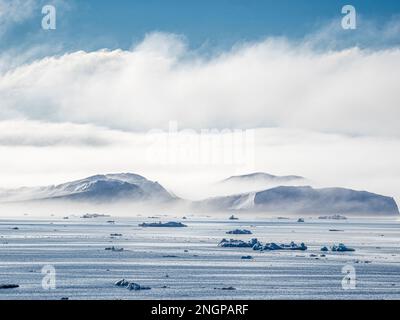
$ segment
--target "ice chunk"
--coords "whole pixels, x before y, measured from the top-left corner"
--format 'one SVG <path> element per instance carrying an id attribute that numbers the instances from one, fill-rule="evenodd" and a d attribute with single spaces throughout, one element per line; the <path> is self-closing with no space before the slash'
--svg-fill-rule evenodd
<path id="1" fill-rule="evenodd" d="M 248 230 L 242 229 L 244 230 L 238 229 L 237 229 L 230 231 L 226 232 L 226 234 L 233 234 L 237 235 L 242 234 L 252 234 L 252 232 Z"/>
<path id="2" fill-rule="evenodd" d="M 141 227 L 186 227 L 188 226 L 180 222 L 171 222 L 163 223 L 159 222 L 157 223 L 143 223 L 138 225 Z"/>
<path id="3" fill-rule="evenodd" d="M 131 291 L 134 290 L 132 291 L 146 290 L 150 290 L 151 288 L 146 286 L 142 286 L 136 283 L 129 283 L 129 286 L 128 284 L 127 289 Z"/>
<path id="4" fill-rule="evenodd" d="M 351 252 L 355 251 L 355 249 L 348 247 L 342 243 L 341 244 L 340 242 L 338 246 L 334 245 L 331 248 L 332 251 L 341 252 Z"/>

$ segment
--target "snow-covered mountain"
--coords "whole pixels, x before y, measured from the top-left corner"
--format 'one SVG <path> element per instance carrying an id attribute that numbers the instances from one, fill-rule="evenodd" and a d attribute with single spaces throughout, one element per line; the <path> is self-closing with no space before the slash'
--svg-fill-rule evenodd
<path id="1" fill-rule="evenodd" d="M 0 190 L 0 202 L 15 202 L 37 200 L 70 200 L 94 202 L 106 202 L 123 200 L 126 201 L 142 201 L 163 202 L 178 199 L 170 193 L 158 183 L 148 180 L 142 176 L 130 173 L 122 173 L 120 174 L 109 174 L 92 176 L 87 178 L 58 185 L 31 188 L 27 187 L 10 190 Z"/>
<path id="2" fill-rule="evenodd" d="M 400 214 L 397 205 L 393 198 L 367 192 L 341 188 L 331 188 L 317 189 L 307 186 L 282 186 L 270 188 L 266 188 L 261 191 L 243 192 L 232 195 L 209 198 L 201 201 L 191 202 L 178 198 L 158 183 L 151 181 L 140 175 L 129 173 L 97 175 L 83 179 L 57 185 L 31 188 L 27 187 L 10 190 L 0 190 L 0 203 L 35 201 L 43 202 L 58 200 L 63 200 L 104 204 L 117 202 L 142 203 L 149 207 L 160 203 L 164 209 L 167 203 L 195 210 L 220 211 L 259 211 L 267 213 L 299 213 L 310 214 L 314 213 L 321 214 Z M 287 178 L 296 180 L 302 177 L 288 176 L 294 178 Z M 284 176 L 272 179 L 284 180 Z"/>
<path id="3" fill-rule="evenodd" d="M 217 187 L 223 190 L 227 190 L 223 194 L 230 194 L 247 192 L 263 190 L 274 187 L 280 186 L 291 185 L 289 186 L 303 185 L 306 183 L 306 179 L 303 177 L 294 175 L 282 176 L 278 176 L 262 172 L 254 173 L 243 175 L 232 176 L 217 183 Z"/>
<path id="4" fill-rule="evenodd" d="M 223 180 L 222 182 L 232 182 L 253 181 L 272 182 L 276 182 L 278 183 L 283 182 L 294 181 L 303 180 L 306 178 L 299 176 L 294 175 L 282 176 L 278 176 L 262 172 L 257 172 L 255 173 L 254 173 L 243 175 L 232 176 L 228 178 Z"/>
<path id="5" fill-rule="evenodd" d="M 353 214 L 377 214 L 390 215 L 399 214 L 398 206 L 393 198 L 380 195 L 364 191 L 357 191 L 349 189 L 339 188 L 331 188 L 317 189 L 307 186 L 281 186 L 258 192 L 245 193 L 230 196 L 211 198 L 197 202 L 195 205 L 203 210 L 224 211 L 239 210 L 262 211 L 264 212 L 279 213 L 330 214 L 334 213 Z"/>

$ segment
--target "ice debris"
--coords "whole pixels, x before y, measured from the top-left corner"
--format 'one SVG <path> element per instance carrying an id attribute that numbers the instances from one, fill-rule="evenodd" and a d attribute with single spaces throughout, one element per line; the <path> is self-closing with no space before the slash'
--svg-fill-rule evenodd
<path id="1" fill-rule="evenodd" d="M 264 245 L 255 238 L 254 238 L 249 241 L 245 242 L 246 241 L 232 239 L 228 240 L 223 238 L 219 244 L 220 247 L 231 248 L 251 248 L 254 250 L 264 251 L 285 250 L 298 250 L 303 251 L 307 250 L 307 246 L 303 243 L 299 245 L 293 242 L 289 244 L 285 244 L 267 243 Z"/>
<path id="2" fill-rule="evenodd" d="M 334 252 L 352 252 L 356 250 L 353 248 L 348 247 L 342 243 L 337 244 L 339 245 L 334 245 L 329 249 Z M 321 251 L 326 252 L 330 250 L 325 246 L 320 249 Z"/>
<path id="3" fill-rule="evenodd" d="M 342 243 L 339 243 L 338 246 L 334 245 L 331 248 L 332 251 L 341 252 L 351 252 L 355 251 L 355 249 L 348 247 Z"/>
<path id="4" fill-rule="evenodd" d="M 159 222 L 157 223 L 143 223 L 138 225 L 141 227 L 186 227 L 188 226 L 180 222 L 171 222 L 163 223 Z"/>
<path id="5" fill-rule="evenodd" d="M 113 246 L 111 247 L 104 248 L 106 249 L 104 250 L 116 252 L 121 252 L 125 250 L 122 248 L 118 248 Z"/>
<path id="6" fill-rule="evenodd" d="M 125 288 L 131 291 L 148 290 L 152 289 L 151 288 L 146 286 L 142 286 L 136 283 L 127 281 L 128 280 L 122 279 L 114 283 L 115 287 L 116 286 Z"/>
<path id="7" fill-rule="evenodd" d="M 230 231 L 226 232 L 226 234 L 233 234 L 237 235 L 246 234 L 252 234 L 252 232 L 248 230 L 242 229 L 244 230 L 238 229 L 237 229 Z"/>

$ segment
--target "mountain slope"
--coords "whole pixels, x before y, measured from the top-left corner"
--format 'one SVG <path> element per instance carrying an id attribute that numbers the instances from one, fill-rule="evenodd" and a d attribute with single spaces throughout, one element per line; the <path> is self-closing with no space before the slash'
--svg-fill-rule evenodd
<path id="1" fill-rule="evenodd" d="M 335 188 L 315 189 L 311 187 L 282 186 L 258 192 L 242 194 L 224 197 L 211 198 L 198 202 L 198 206 L 204 209 L 211 210 L 227 211 L 232 210 L 243 210 L 262 211 L 269 212 L 323 214 L 327 213 L 360 214 L 378 214 L 389 215 L 400 214 L 397 205 L 393 198 L 380 195 L 368 192 L 341 188 Z"/>
<path id="2" fill-rule="evenodd" d="M 0 191 L 0 202 L 42 200 L 65 200 L 94 202 L 125 201 L 143 201 L 162 202 L 177 199 L 172 195 L 157 182 L 150 181 L 139 175 L 128 173 L 116 174 L 96 175 L 87 178 L 53 186 L 13 189 L 15 190 L 4 190 Z"/>
<path id="3" fill-rule="evenodd" d="M 222 181 L 223 183 L 236 182 L 252 182 L 256 181 L 265 182 L 278 182 L 276 183 L 298 180 L 303 180 L 306 178 L 299 176 L 292 175 L 286 176 L 276 176 L 271 174 L 260 172 L 255 172 L 257 173 L 253 173 L 244 175 L 232 176 Z"/>
<path id="4" fill-rule="evenodd" d="M 262 172 L 258 172 L 249 174 L 233 176 L 218 182 L 215 187 L 217 188 L 216 192 L 220 195 L 226 195 L 238 193 L 258 191 L 263 190 L 274 187 L 288 185 L 292 186 L 304 184 L 306 183 L 306 179 L 304 177 L 292 175 L 284 176 L 278 176 Z"/>

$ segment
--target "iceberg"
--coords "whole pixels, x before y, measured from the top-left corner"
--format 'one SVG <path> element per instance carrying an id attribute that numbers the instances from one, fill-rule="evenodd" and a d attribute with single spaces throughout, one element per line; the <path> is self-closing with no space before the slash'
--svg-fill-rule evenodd
<path id="1" fill-rule="evenodd" d="M 180 222 L 171 222 L 163 223 L 159 222 L 157 223 L 143 223 L 138 225 L 141 227 L 186 227 L 188 226 Z"/>

